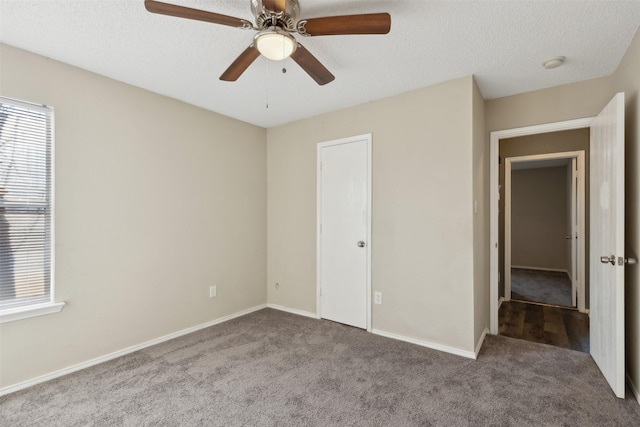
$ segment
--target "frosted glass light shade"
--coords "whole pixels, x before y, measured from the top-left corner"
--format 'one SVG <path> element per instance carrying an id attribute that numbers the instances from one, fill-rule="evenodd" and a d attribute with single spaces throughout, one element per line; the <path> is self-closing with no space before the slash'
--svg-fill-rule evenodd
<path id="1" fill-rule="evenodd" d="M 294 38 L 289 34 L 276 30 L 269 29 L 260 33 L 255 37 L 256 48 L 262 55 L 271 60 L 282 60 L 290 56 L 295 51 L 297 44 Z"/>

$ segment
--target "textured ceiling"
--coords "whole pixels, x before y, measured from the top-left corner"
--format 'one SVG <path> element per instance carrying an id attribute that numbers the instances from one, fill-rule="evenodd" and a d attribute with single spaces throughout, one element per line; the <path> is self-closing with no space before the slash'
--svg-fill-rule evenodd
<path id="1" fill-rule="evenodd" d="M 336 77 L 336 81 L 320 87 L 292 61 L 270 62 L 261 57 L 234 83 L 220 81 L 218 77 L 251 42 L 254 32 L 202 22 L 153 14 L 146 11 L 142 0 L 0 0 L 0 41 L 121 81 L 263 127 L 269 127 L 363 103 L 471 74 L 475 75 L 484 98 L 490 99 L 611 74 L 617 67 L 640 24 L 640 1 L 553 1 L 531 0 L 490 1 L 342 0 L 300 0 L 302 18 L 359 13 L 389 12 L 393 21 L 389 35 L 297 37 Z M 249 0 L 162 0 L 172 3 L 252 20 Z M 544 60 L 559 55 L 566 56 L 565 66 L 546 71 L 541 65 Z"/>

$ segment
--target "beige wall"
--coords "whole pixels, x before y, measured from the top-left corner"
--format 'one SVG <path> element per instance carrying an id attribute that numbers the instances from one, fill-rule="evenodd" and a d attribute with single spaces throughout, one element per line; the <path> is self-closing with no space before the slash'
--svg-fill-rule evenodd
<path id="1" fill-rule="evenodd" d="M 596 116 L 614 95 L 614 90 L 610 76 L 526 93 L 486 101 L 486 128 L 487 132 L 561 121 Z"/>
<path id="2" fill-rule="evenodd" d="M 373 305 L 372 324 L 375 329 L 466 351 L 474 351 L 474 294 L 473 173 L 472 77 L 466 77 L 375 102 L 268 129 L 268 299 L 270 303 L 316 313 L 316 143 L 367 133 L 373 134 L 372 219 L 372 289 L 383 293 L 383 305 Z"/>
<path id="3" fill-rule="evenodd" d="M 615 91 L 624 91 L 626 99 L 626 114 L 625 183 L 626 209 L 625 213 L 626 241 L 626 257 L 640 258 L 640 175 L 638 171 L 640 166 L 640 31 L 635 37 L 613 78 Z M 626 363 L 628 375 L 635 386 L 636 390 L 640 390 L 640 264 L 626 267 L 625 275 L 626 289 L 626 323 L 626 346 L 627 358 Z"/>
<path id="4" fill-rule="evenodd" d="M 55 107 L 55 279 L 57 300 L 68 303 L 61 313 L 0 324 L 0 388 L 243 310 L 266 303 L 266 130 L 259 128 L 4 45 L 0 45 L 0 93 L 5 96 L 49 105 Z M 218 298 L 208 299 L 208 286 L 218 285 Z"/>
<path id="5" fill-rule="evenodd" d="M 517 170 L 512 170 L 511 213 L 511 266 L 516 267 L 526 267 L 559 270 L 570 272 L 570 260 L 567 256 L 567 241 L 564 237 L 568 234 L 567 219 L 569 215 L 567 208 L 567 166 Z"/>
<path id="6" fill-rule="evenodd" d="M 490 239 L 489 220 L 490 216 L 489 209 L 489 155 L 488 148 L 485 142 L 485 102 L 474 80 L 473 93 L 473 169 L 474 215 L 473 225 L 474 231 L 474 343 L 478 344 L 484 332 L 489 329 L 490 315 L 489 295 L 490 273 L 489 245 Z"/>

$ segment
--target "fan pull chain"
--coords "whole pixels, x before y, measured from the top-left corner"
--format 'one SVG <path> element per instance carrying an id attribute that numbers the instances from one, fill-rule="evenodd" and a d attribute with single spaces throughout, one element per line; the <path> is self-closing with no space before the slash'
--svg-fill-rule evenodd
<path id="1" fill-rule="evenodd" d="M 265 83 L 266 97 L 266 109 L 269 109 L 269 65 L 270 61 L 269 60 L 265 58 L 266 64 L 266 74 L 265 72 L 266 79 Z"/>
<path id="2" fill-rule="evenodd" d="M 284 58 L 283 63 L 282 73 L 285 74 L 287 71 L 286 66 L 289 56 L 286 55 L 286 46 L 283 38 L 282 49 L 282 57 Z"/>

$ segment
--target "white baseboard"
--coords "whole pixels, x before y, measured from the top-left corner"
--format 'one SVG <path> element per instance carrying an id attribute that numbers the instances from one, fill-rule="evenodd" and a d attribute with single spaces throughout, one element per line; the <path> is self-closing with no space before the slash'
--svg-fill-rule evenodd
<path id="1" fill-rule="evenodd" d="M 0 388 L 0 396 L 21 390 L 37 384 L 41 383 L 87 368 L 137 351 L 181 336 L 240 317 L 267 307 L 267 303 L 251 308 L 182 330 L 148 341 L 132 346 L 71 366 L 31 379 L 12 385 Z"/>
<path id="2" fill-rule="evenodd" d="M 486 336 L 489 332 L 488 328 L 485 328 L 476 346 L 475 351 L 475 355 L 474 359 L 477 359 L 478 355 L 480 351 Z"/>
<path id="3" fill-rule="evenodd" d="M 445 346 L 440 344 L 427 342 L 379 330 L 373 329 L 372 328 L 371 333 L 389 338 L 407 342 L 429 348 L 457 355 L 468 358 L 475 359 L 485 337 L 489 330 L 484 331 L 477 349 L 475 353 L 466 351 L 451 347 Z M 321 318 L 315 313 L 286 307 L 274 304 L 267 304 L 267 307 L 283 311 L 294 314 L 317 319 Z"/>
<path id="4" fill-rule="evenodd" d="M 315 313 L 314 313 L 307 311 L 291 308 L 279 305 L 268 303 L 266 307 L 298 315 L 312 318 L 316 319 L 320 319 L 320 317 Z"/>
<path id="5" fill-rule="evenodd" d="M 627 383 L 634 397 L 640 406 L 640 394 L 638 391 L 638 389 L 632 380 L 627 371 L 626 376 Z"/>
<path id="6" fill-rule="evenodd" d="M 542 271 L 559 272 L 565 273 L 568 275 L 570 275 L 569 271 L 565 269 L 558 269 L 550 268 L 538 267 L 524 266 L 520 266 L 512 265 L 511 268 L 519 269 L 534 270 Z"/>
<path id="7" fill-rule="evenodd" d="M 471 359 L 476 359 L 476 354 L 471 351 L 467 351 L 452 347 L 446 346 L 441 344 L 420 340 L 399 335 L 375 329 L 372 329 L 371 333 L 378 335 L 414 344 L 436 350 L 441 351 L 460 356 Z"/>
<path id="8" fill-rule="evenodd" d="M 500 297 L 498 305 L 498 310 L 499 310 L 502 304 L 505 300 L 505 298 L 504 297 Z"/>

